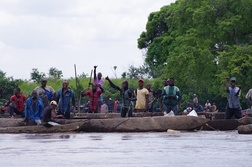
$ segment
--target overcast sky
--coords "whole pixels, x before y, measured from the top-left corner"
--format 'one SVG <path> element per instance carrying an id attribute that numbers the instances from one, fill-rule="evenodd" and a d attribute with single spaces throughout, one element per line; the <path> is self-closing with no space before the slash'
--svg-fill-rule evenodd
<path id="1" fill-rule="evenodd" d="M 0 70 L 5 71 L 8 77 L 12 76 L 16 79 L 30 79 L 30 74 L 33 68 L 38 68 L 39 71 L 47 74 L 50 67 L 54 67 L 63 72 L 64 78 L 74 77 L 74 64 L 76 64 L 78 74 L 84 72 L 89 74 L 94 65 L 98 65 L 97 72 L 102 72 L 103 76 L 107 76 L 114 77 L 113 67 L 117 66 L 116 74 L 119 78 L 123 72 L 128 70 L 130 65 L 139 66 L 143 64 L 143 56 L 142 51 L 137 48 L 137 40 L 143 30 L 144 32 L 148 17 L 151 12 L 157 11 L 163 6 L 168 5 L 176 0 L 0 0 Z"/>

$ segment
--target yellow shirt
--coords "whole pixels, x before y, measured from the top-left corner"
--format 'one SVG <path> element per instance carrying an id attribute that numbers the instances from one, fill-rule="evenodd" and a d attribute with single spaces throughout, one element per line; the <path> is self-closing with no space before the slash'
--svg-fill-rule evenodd
<path id="1" fill-rule="evenodd" d="M 140 90 L 138 89 L 137 88 L 137 93 L 136 97 L 137 97 L 135 108 L 136 109 L 146 109 L 146 95 L 150 94 L 149 93 L 149 91 L 145 88 L 144 88 Z"/>

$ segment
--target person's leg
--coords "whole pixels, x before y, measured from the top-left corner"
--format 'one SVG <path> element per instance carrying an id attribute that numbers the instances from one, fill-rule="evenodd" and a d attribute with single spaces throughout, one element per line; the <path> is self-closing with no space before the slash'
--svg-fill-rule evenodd
<path id="1" fill-rule="evenodd" d="M 178 106 L 176 105 L 177 106 L 172 106 L 172 110 L 174 113 L 174 115 L 178 115 Z"/>
<path id="2" fill-rule="evenodd" d="M 168 105 L 164 104 L 163 105 L 164 114 L 167 114 L 167 106 Z"/>
<path id="3" fill-rule="evenodd" d="M 14 113 L 14 110 L 15 108 L 11 106 L 9 106 L 9 109 L 10 117 L 13 117 Z"/>
<path id="4" fill-rule="evenodd" d="M 65 111 L 64 116 L 66 119 L 70 119 L 70 112 L 66 112 Z"/>
<path id="5" fill-rule="evenodd" d="M 225 119 L 231 119 L 233 115 L 232 112 L 232 111 L 228 106 L 225 113 Z"/>
<path id="6" fill-rule="evenodd" d="M 23 118 L 24 112 L 19 112 L 15 107 L 14 109 L 14 113 L 17 115 L 21 115 Z"/>
<path id="7" fill-rule="evenodd" d="M 88 113 L 92 113 L 91 109 L 89 107 L 88 112 Z"/>
<path id="8" fill-rule="evenodd" d="M 99 110 L 98 106 L 94 112 L 95 113 L 96 113 L 100 112 L 100 108 Z"/>
<path id="9" fill-rule="evenodd" d="M 132 111 L 132 109 L 128 109 L 128 117 L 132 117 L 133 116 Z"/>
<path id="10" fill-rule="evenodd" d="M 123 107 L 123 109 L 121 111 L 121 117 L 126 117 L 127 110 L 128 109 Z"/>
<path id="11" fill-rule="evenodd" d="M 165 106 L 166 110 L 166 113 L 169 113 L 172 109 L 173 107 L 170 105 L 165 105 L 166 107 Z"/>
<path id="12" fill-rule="evenodd" d="M 234 111 L 234 115 L 236 119 L 238 119 L 242 118 L 242 116 L 241 109 L 235 109 Z"/>

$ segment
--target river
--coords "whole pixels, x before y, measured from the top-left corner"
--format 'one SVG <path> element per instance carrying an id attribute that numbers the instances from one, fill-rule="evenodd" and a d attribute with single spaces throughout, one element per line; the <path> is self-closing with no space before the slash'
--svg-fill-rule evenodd
<path id="1" fill-rule="evenodd" d="M 34 167 L 47 166 L 53 167 L 88 166 L 115 167 L 167 167 L 247 167 L 252 167 L 252 139 L 251 135 L 241 135 L 234 131 L 219 132 L 217 131 L 200 131 L 196 132 L 182 132 L 148 133 L 89 133 L 67 134 L 0 134 L 0 167 L 9 167 L 13 166 L 17 167 L 30 166 Z"/>

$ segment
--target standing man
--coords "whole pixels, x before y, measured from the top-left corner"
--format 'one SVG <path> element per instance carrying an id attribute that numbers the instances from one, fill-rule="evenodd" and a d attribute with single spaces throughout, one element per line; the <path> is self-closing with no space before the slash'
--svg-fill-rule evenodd
<path id="1" fill-rule="evenodd" d="M 138 82 L 138 87 L 135 91 L 135 94 L 137 98 L 135 105 L 135 112 L 145 112 L 149 110 L 149 105 L 148 107 L 149 101 L 149 91 L 145 88 L 144 87 L 144 81 L 143 79 L 139 79 Z"/>
<path id="2" fill-rule="evenodd" d="M 97 76 L 96 74 L 96 70 L 97 66 L 94 66 L 94 84 L 99 85 L 97 86 L 102 87 L 104 83 L 104 80 L 102 78 L 102 74 L 100 71 Z"/>
<path id="3" fill-rule="evenodd" d="M 225 114 L 225 119 L 231 119 L 233 115 L 234 115 L 236 119 L 238 119 L 242 117 L 240 102 L 241 86 L 237 87 L 236 84 L 236 78 L 234 77 L 233 76 L 230 80 L 230 84 L 231 86 L 229 88 L 229 77 L 227 77 L 226 80 L 226 91 L 228 95 L 228 103 L 227 108 Z"/>
<path id="4" fill-rule="evenodd" d="M 26 98 L 26 96 L 20 92 L 20 88 L 18 87 L 14 89 L 14 94 L 15 95 L 11 96 L 10 100 L 9 109 L 10 113 L 10 117 L 13 118 L 14 113 L 18 115 L 22 115 L 24 118 L 24 113 Z"/>
<path id="5" fill-rule="evenodd" d="M 100 85 L 92 84 L 94 83 L 90 83 L 88 84 L 92 85 L 92 90 L 89 90 L 84 93 L 82 93 L 82 96 L 89 96 L 89 111 L 87 112 L 92 113 L 98 113 L 98 105 L 100 96 L 104 91 L 104 90 Z"/>
<path id="6" fill-rule="evenodd" d="M 41 124 L 41 119 L 43 114 L 44 106 L 42 100 L 37 96 L 37 92 L 34 90 L 33 89 L 31 96 L 26 100 L 25 111 L 25 118 L 23 123 L 26 124 L 29 122 L 33 123 L 37 123 L 35 124 L 39 125 Z"/>
<path id="7" fill-rule="evenodd" d="M 100 71 L 97 76 L 96 74 L 96 70 L 97 66 L 94 66 L 94 84 L 97 85 L 97 89 L 101 89 L 99 88 L 102 87 L 104 83 L 104 80 L 102 78 L 102 74 Z M 103 102 L 102 95 L 101 94 L 99 99 L 98 103 L 99 101 L 98 106 L 98 111 L 99 113 L 101 109 L 101 105 Z"/>
<path id="8" fill-rule="evenodd" d="M 41 81 L 41 86 L 39 86 L 34 89 L 38 94 L 39 97 L 41 98 L 44 105 L 44 107 L 48 106 L 51 100 L 55 99 L 55 91 L 52 87 L 47 85 L 47 80 L 46 78 L 42 78 Z"/>
<path id="9" fill-rule="evenodd" d="M 57 103 L 59 103 L 59 109 L 58 114 L 60 115 L 64 115 L 64 116 L 66 119 L 70 119 L 70 114 L 71 110 L 74 110 L 75 106 L 75 97 L 73 92 L 68 86 L 68 81 L 66 80 L 64 80 L 62 84 L 62 88 L 58 90 L 57 97 Z"/>
<path id="10" fill-rule="evenodd" d="M 123 81 L 121 87 L 117 86 L 110 80 L 108 76 L 105 79 L 109 82 L 110 86 L 119 91 L 120 91 L 120 95 L 122 100 L 122 103 L 121 108 L 122 106 L 121 113 L 121 117 L 126 117 L 127 111 L 128 113 L 128 117 L 132 117 L 133 103 L 132 101 L 136 99 L 135 98 L 134 94 L 128 87 L 128 82 L 127 80 Z M 119 103 L 119 102 L 117 103 L 118 105 Z M 115 103 L 116 104 L 116 100 Z"/>
<path id="11" fill-rule="evenodd" d="M 175 115 L 178 115 L 178 108 L 180 108 L 181 94 L 179 88 L 174 85 L 174 78 L 170 78 L 169 81 L 169 85 L 165 87 L 162 93 L 163 101 L 165 109 L 165 112 L 168 113 L 171 111 L 173 111 Z"/>

